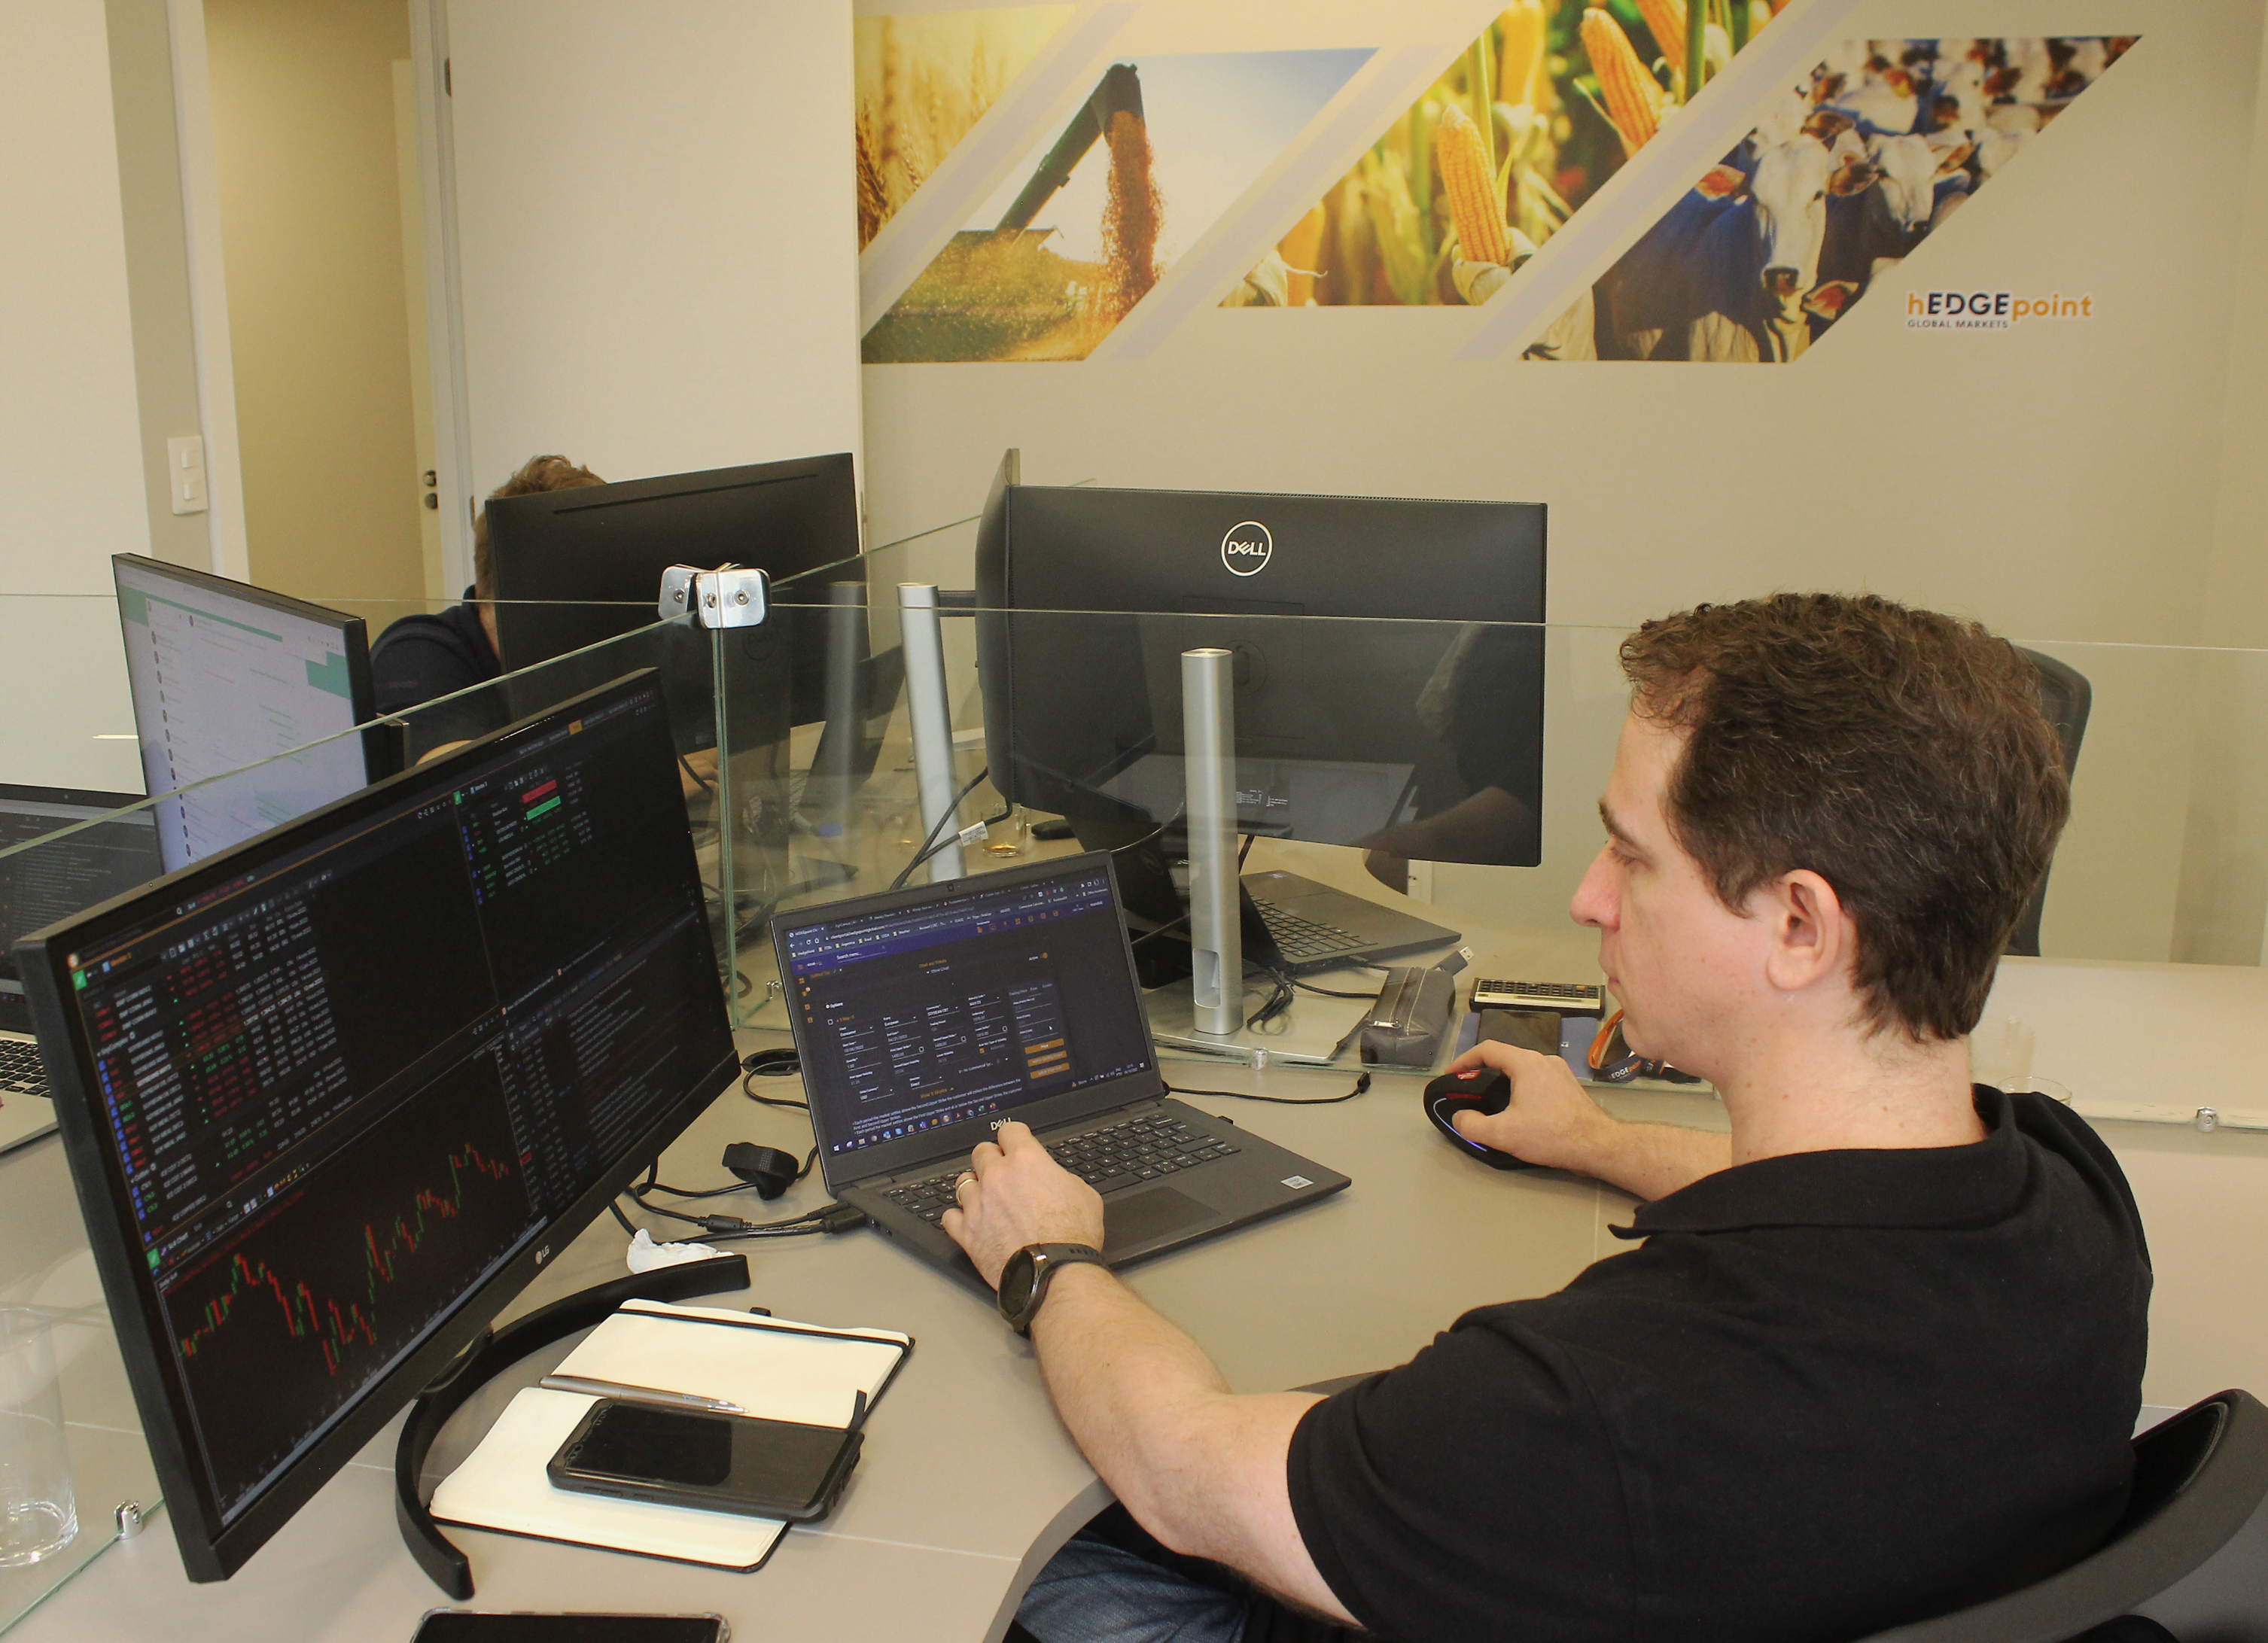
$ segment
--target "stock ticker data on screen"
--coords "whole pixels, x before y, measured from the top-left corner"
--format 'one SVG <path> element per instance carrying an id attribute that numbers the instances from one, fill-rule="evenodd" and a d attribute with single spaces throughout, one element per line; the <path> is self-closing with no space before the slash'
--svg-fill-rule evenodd
<path id="1" fill-rule="evenodd" d="M 225 1515 L 238 1508 L 588 1186 L 730 1044 L 720 1018 L 707 1029 L 695 1002 L 714 993 L 713 962 L 666 750 L 629 780 L 614 759 L 645 698 L 633 698 L 610 720 L 584 720 L 441 795 L 429 794 L 284 857 L 70 959 L 107 1124 L 215 1499 Z"/>

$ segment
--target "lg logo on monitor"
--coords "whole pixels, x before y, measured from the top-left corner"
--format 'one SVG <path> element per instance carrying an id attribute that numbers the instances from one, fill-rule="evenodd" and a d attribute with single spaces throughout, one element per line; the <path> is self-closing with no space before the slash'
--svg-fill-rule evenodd
<path id="1" fill-rule="evenodd" d="M 1256 521 L 1245 521 L 1232 527 L 1223 539 L 1220 550 L 1224 566 L 1235 576 L 1247 577 L 1256 574 L 1266 567 L 1272 554 L 1272 541 L 1267 527 Z"/>

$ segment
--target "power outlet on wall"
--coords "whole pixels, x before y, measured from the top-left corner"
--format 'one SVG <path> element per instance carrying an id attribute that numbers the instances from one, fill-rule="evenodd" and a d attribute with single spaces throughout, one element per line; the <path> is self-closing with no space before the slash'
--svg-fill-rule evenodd
<path id="1" fill-rule="evenodd" d="M 202 437 L 191 436 L 167 439 L 167 461 L 172 511 L 175 516 L 208 511 L 205 460 Z"/>

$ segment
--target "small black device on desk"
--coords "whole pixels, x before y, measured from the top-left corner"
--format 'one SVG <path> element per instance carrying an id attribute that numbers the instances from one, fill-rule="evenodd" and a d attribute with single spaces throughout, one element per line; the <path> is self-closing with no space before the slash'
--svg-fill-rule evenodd
<path id="1" fill-rule="evenodd" d="M 858 1423 L 846 1429 L 725 1413 L 681 1410 L 634 1401 L 602 1398 L 586 1413 L 546 1466 L 556 1488 L 630 1499 L 801 1521 L 826 1516 L 857 1462 L 864 1436 Z"/>
<path id="2" fill-rule="evenodd" d="M 1471 1140 L 1458 1131 L 1453 1121 L 1458 1113 L 1469 1110 L 1491 1115 L 1504 1111 L 1512 1096 L 1509 1076 L 1496 1068 L 1483 1066 L 1442 1075 L 1428 1083 L 1422 1096 L 1427 1118 L 1459 1151 L 1498 1170 L 1514 1170 L 1535 1168 L 1515 1156 Z"/>
<path id="3" fill-rule="evenodd" d="M 602 1613 L 552 1614 L 434 1610 L 425 1615 L 411 1643 L 730 1643 L 728 1623 L 717 1613 L 673 1616 Z"/>

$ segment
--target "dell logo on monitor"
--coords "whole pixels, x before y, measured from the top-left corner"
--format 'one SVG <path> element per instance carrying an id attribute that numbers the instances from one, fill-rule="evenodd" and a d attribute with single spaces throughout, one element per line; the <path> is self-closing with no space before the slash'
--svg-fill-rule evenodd
<path id="1" fill-rule="evenodd" d="M 1235 526 L 1225 535 L 1221 546 L 1221 560 L 1227 570 L 1237 576 L 1250 576 L 1266 568 L 1272 553 L 1272 540 L 1266 527 L 1256 521 L 1245 521 Z"/>

